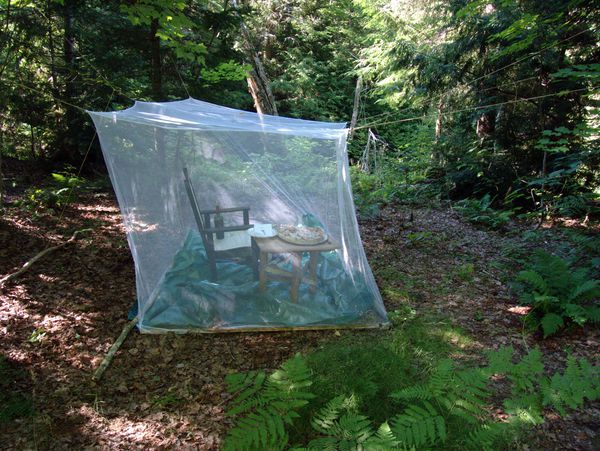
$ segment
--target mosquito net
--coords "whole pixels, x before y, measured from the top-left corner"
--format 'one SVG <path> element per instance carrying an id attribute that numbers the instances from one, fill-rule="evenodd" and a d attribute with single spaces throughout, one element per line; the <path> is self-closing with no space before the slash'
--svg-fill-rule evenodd
<path id="1" fill-rule="evenodd" d="M 139 326 L 141 332 L 192 331 L 211 331 L 245 329 L 338 327 L 342 325 L 379 326 L 387 323 L 386 313 L 361 243 L 353 204 L 346 151 L 346 130 L 344 124 L 309 121 L 246 112 L 190 99 L 165 103 L 137 102 L 131 109 L 115 112 L 90 112 L 98 132 L 104 156 L 122 213 L 135 265 Z"/>

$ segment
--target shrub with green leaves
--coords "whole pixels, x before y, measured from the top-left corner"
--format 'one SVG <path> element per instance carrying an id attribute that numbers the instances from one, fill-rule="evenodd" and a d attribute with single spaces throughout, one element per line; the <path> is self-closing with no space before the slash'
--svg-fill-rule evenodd
<path id="1" fill-rule="evenodd" d="M 491 207 L 493 200 L 489 194 L 485 194 L 481 199 L 466 199 L 459 201 L 454 208 L 472 223 L 493 229 L 497 229 L 501 228 L 507 224 L 514 213 L 514 210 L 497 210 Z"/>
<path id="2" fill-rule="evenodd" d="M 67 171 L 62 173 L 52 173 L 52 180 L 46 187 L 32 187 L 27 190 L 20 205 L 30 211 L 37 213 L 47 210 L 52 210 L 64 207 L 69 200 L 73 197 L 73 193 L 83 185 L 86 180 Z"/>
<path id="3" fill-rule="evenodd" d="M 532 307 L 525 319 L 526 323 L 534 330 L 541 328 L 545 338 L 559 331 L 569 323 L 574 323 L 581 326 L 589 322 L 594 323 L 600 322 L 600 307 L 597 300 L 600 295 L 600 286 L 598 280 L 591 278 L 589 269 L 585 268 L 573 269 L 566 260 L 538 249 L 534 254 L 529 267 L 518 274 L 517 281 L 517 287 L 521 292 L 521 301 Z"/>
<path id="4" fill-rule="evenodd" d="M 378 425 L 358 411 L 358 404 L 353 395 L 339 394 L 314 414 L 311 421 L 313 436 L 305 438 L 308 443 L 290 448 L 296 450 L 464 449 L 489 449 L 503 446 L 524 427 L 543 423 L 543 408 L 554 408 L 559 414 L 565 414 L 568 408 L 577 409 L 586 401 L 600 398 L 600 367 L 593 366 L 583 359 L 568 358 L 566 371 L 548 377 L 544 377 L 544 368 L 539 350 L 534 350 L 515 363 L 513 348 L 504 348 L 488 355 L 489 365 L 479 368 L 459 368 L 449 359 L 442 360 L 425 381 L 394 392 L 391 396 L 398 404 L 398 413 Z M 312 382 L 302 357 L 297 356 L 283 365 L 280 370 L 267 377 L 261 372 L 232 376 L 234 383 L 229 388 L 239 391 L 229 414 L 244 413 L 226 438 L 225 449 L 284 449 L 289 447 L 287 432 L 282 428 L 290 427 L 298 409 L 314 396 L 307 390 Z M 492 376 L 503 378 L 512 384 L 510 395 L 504 399 L 503 407 L 508 416 L 506 421 L 494 419 L 488 413 L 492 406 L 492 397 L 497 403 L 500 393 L 495 391 Z"/>

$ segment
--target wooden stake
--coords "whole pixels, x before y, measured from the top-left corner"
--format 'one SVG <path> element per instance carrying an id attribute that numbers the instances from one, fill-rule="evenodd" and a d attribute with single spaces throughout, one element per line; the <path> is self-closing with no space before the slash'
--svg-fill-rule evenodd
<path id="1" fill-rule="evenodd" d="M 127 337 L 130 332 L 138 322 L 138 317 L 136 316 L 133 320 L 128 323 L 123 330 L 120 335 L 111 347 L 103 360 L 99 366 L 94 373 L 92 380 L 98 382 L 112 361 L 116 353 L 119 349 Z"/>
<path id="2" fill-rule="evenodd" d="M 58 245 L 51 247 L 45 249 L 36 255 L 28 261 L 17 271 L 1 278 L 0 279 L 0 288 L 3 288 L 6 283 L 16 278 L 25 272 L 37 261 L 46 255 L 63 247 L 73 242 L 76 238 L 79 233 L 90 231 L 92 229 L 83 229 L 74 232 L 70 239 Z"/>
<path id="3" fill-rule="evenodd" d="M 357 78 L 356 84 L 354 98 L 353 110 L 352 115 L 349 133 L 349 140 L 353 139 L 354 131 L 358 118 L 358 114 L 360 102 L 360 97 L 362 89 L 362 75 Z"/>

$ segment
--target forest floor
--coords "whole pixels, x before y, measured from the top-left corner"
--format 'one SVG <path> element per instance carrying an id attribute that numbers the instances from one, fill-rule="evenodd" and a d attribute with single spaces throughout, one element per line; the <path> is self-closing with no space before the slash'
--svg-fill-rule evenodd
<path id="1" fill-rule="evenodd" d="M 0 291 L 0 355 L 4 357 L 2 372 L 12 375 L 1 386 L 30 406 L 32 414 L 4 423 L 0 411 L 0 447 L 4 449 L 159 448 L 196 447 L 200 449 L 217 449 L 231 421 L 225 414 L 228 399 L 223 380 L 228 372 L 275 368 L 296 352 L 308 352 L 324 342 L 334 342 L 356 334 L 382 334 L 386 331 L 342 331 L 255 333 L 211 335 L 141 335 L 133 330 L 99 384 L 92 383 L 91 375 L 127 322 L 127 313 L 135 297 L 134 269 L 116 202 L 110 193 L 86 194 L 71 204 L 59 220 L 57 215 L 32 216 L 14 205 L 6 209 L 0 220 L 0 275 L 11 273 L 43 248 L 67 240 L 75 230 L 90 228 L 74 242 L 37 262 L 33 268 Z M 410 304 L 419 315 L 442 314 L 469 334 L 471 348 L 478 352 L 511 344 L 518 352 L 540 346 L 548 370 L 564 369 L 567 352 L 597 363 L 600 335 L 596 329 L 573 329 L 547 340 L 523 332 L 521 319 L 524 311 L 506 283 L 516 269 L 512 259 L 538 246 L 551 246 L 563 239 L 560 230 L 543 230 L 533 241 L 524 226 L 513 225 L 503 233 L 477 230 L 451 210 L 386 207 L 377 218 L 361 220 L 361 231 L 368 256 L 389 312 Z M 600 449 L 600 403 L 587 403 L 585 407 L 562 418 L 548 411 L 545 422 L 519 449 Z"/>

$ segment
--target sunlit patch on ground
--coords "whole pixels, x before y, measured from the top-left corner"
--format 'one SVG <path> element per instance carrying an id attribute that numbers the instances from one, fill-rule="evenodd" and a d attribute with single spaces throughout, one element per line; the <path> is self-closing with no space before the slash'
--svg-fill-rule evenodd
<path id="1" fill-rule="evenodd" d="M 508 312 L 514 313 L 520 315 L 526 315 L 530 312 L 531 308 L 532 307 L 526 306 L 515 306 L 513 307 L 508 308 Z"/>
<path id="2" fill-rule="evenodd" d="M 48 449 L 119 448 L 219 449 L 222 437 L 231 420 L 224 415 L 228 400 L 223 381 L 229 372 L 274 368 L 296 352 L 314 350 L 322 343 L 368 336 L 354 331 L 266 334 L 239 334 L 227 336 L 143 336 L 133 331 L 99 384 L 91 383 L 91 375 L 127 322 L 126 314 L 135 299 L 134 270 L 117 204 L 109 198 L 85 197 L 67 209 L 59 225 L 56 217 L 44 216 L 33 222 L 15 208 L 0 219 L 0 274 L 12 272 L 40 250 L 68 239 L 74 230 L 91 228 L 71 245 L 41 260 L 27 273 L 0 292 L 0 354 L 24 366 L 35 396 L 36 415 L 32 421 L 17 422 L 0 431 L 0 442 L 16 449 Z M 361 222 L 367 253 L 391 317 L 395 315 L 399 325 L 413 317 L 424 318 L 432 336 L 451 349 L 450 356 L 462 362 L 482 358 L 483 350 L 512 345 L 520 353 L 527 347 L 541 346 L 551 370 L 565 365 L 564 347 L 570 347 L 579 356 L 593 359 L 600 340 L 596 331 L 586 329 L 566 338 L 558 337 L 547 343 L 522 333 L 522 316 L 527 314 L 503 281 L 504 274 L 490 262 L 505 258 L 502 253 L 507 244 L 519 249 L 521 242 L 472 228 L 450 211 L 414 210 L 414 221 L 409 221 L 407 212 L 391 209 L 383 210 L 380 219 Z M 566 418 L 549 418 L 541 437 L 554 436 L 552 443 L 576 443 L 583 450 L 591 442 L 587 430 L 598 424 L 599 411 L 594 407 Z M 411 349 L 410 342 L 395 343 L 425 360 L 433 358 L 434 349 Z"/>

